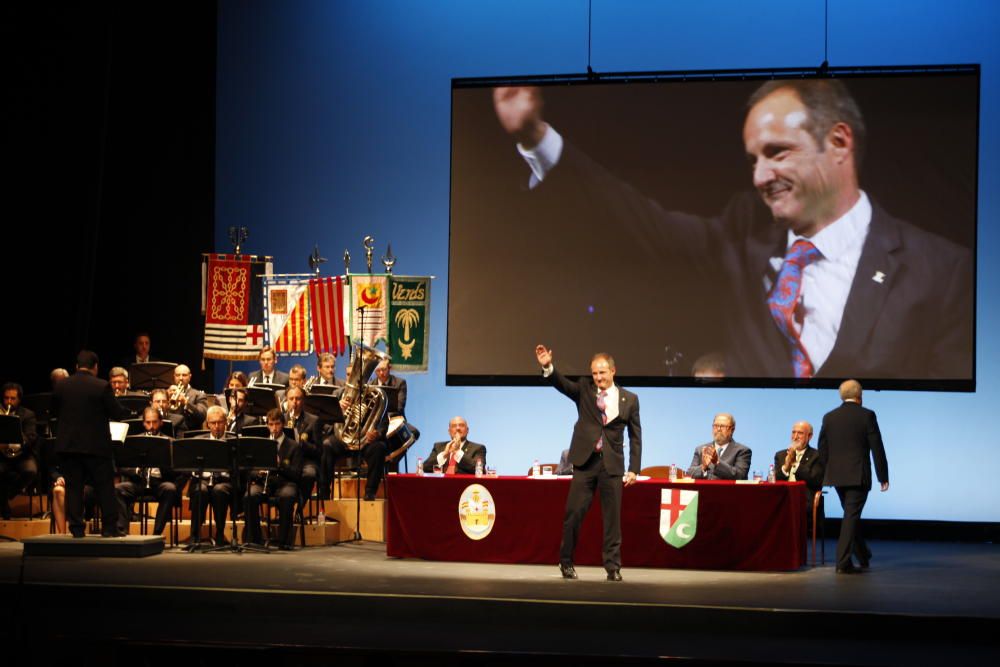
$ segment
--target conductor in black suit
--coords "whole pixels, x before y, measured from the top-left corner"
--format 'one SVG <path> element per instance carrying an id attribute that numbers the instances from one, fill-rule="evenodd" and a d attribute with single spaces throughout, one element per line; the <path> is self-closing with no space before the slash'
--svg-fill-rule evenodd
<path id="1" fill-rule="evenodd" d="M 74 537 L 84 537 L 85 531 L 83 512 L 84 478 L 92 480 L 102 511 L 102 537 L 120 536 L 117 529 L 118 507 L 115 496 L 111 440 L 109 421 L 126 418 L 129 412 L 118 403 L 108 382 L 97 377 L 99 356 L 85 349 L 77 355 L 76 373 L 55 386 L 51 401 L 51 414 L 58 419 L 56 451 L 59 456 L 59 465 L 66 482 L 66 513 L 70 531 Z"/>
<path id="2" fill-rule="evenodd" d="M 702 284 L 726 303 L 728 323 L 721 342 L 728 376 L 797 378 L 858 376 L 880 378 L 971 378 L 972 369 L 972 258 L 969 250 L 889 215 L 859 187 L 859 168 L 865 147 L 866 129 L 862 113 L 843 81 L 834 79 L 768 81 L 749 98 L 743 129 L 743 144 L 756 194 L 745 192 L 733 198 L 720 216 L 708 218 L 667 210 L 623 182 L 564 139 L 543 118 L 540 88 L 508 87 L 494 90 L 494 105 L 501 127 L 514 138 L 531 171 L 529 185 L 539 210 L 579 209 L 614 237 L 616 245 L 637 249 L 636 258 L 657 269 L 670 262 L 682 266 L 692 285 Z M 707 334 L 710 322 L 695 328 Z"/>
<path id="3" fill-rule="evenodd" d="M 621 581 L 621 501 L 623 488 L 634 484 L 640 468 L 641 450 L 641 430 L 638 396 L 614 384 L 615 366 L 613 358 L 605 353 L 597 353 L 591 360 L 591 377 L 573 381 L 562 376 L 554 367 L 552 352 L 543 345 L 538 345 L 535 350 L 544 375 L 551 380 L 555 388 L 577 404 L 578 415 L 570 445 L 569 461 L 573 466 L 573 476 L 567 498 L 560 555 L 560 568 L 563 578 L 577 579 L 573 558 L 581 524 L 591 504 L 595 490 L 599 488 L 604 532 L 602 555 L 608 581 Z M 624 453 L 624 434 L 627 429 L 629 438 L 629 465 L 626 473 Z"/>
<path id="4" fill-rule="evenodd" d="M 852 559 L 853 554 L 861 568 L 867 568 L 872 555 L 862 535 L 860 517 L 872 484 L 870 461 L 874 460 L 875 470 L 883 492 L 889 489 L 888 464 L 875 412 L 862 407 L 862 386 L 855 380 L 847 380 L 841 384 L 839 391 L 843 404 L 824 416 L 819 438 L 819 453 L 821 461 L 825 462 L 824 485 L 835 487 L 843 507 L 844 514 L 837 546 L 837 572 L 848 574 L 859 572 Z"/>

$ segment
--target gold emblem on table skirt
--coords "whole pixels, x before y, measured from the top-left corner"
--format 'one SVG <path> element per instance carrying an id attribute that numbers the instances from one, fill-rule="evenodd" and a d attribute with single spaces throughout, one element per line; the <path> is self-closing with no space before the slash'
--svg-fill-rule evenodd
<path id="1" fill-rule="evenodd" d="M 487 489 L 479 484 L 472 484 L 463 491 L 460 497 L 458 510 L 460 525 L 466 536 L 473 540 L 481 540 L 489 535 L 496 521 L 496 509 L 493 498 Z"/>

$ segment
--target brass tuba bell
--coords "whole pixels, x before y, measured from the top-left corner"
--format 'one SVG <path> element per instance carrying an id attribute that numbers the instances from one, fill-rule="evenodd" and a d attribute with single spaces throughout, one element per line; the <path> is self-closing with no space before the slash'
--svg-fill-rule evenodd
<path id="1" fill-rule="evenodd" d="M 350 405 L 345 411 L 345 422 L 334 426 L 334 434 L 348 449 L 357 450 L 362 447 L 365 434 L 379 423 L 386 411 L 387 401 L 385 394 L 381 389 L 368 384 L 369 379 L 380 362 L 389 359 L 389 355 L 371 347 L 361 345 L 359 350 L 355 349 L 351 362 L 341 400 L 346 400 Z M 359 388 L 364 381 L 364 392 Z"/>

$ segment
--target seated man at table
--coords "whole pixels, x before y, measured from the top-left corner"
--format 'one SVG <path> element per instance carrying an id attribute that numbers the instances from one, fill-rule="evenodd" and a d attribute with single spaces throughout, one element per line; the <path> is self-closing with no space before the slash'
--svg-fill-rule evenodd
<path id="1" fill-rule="evenodd" d="M 247 541 L 254 544 L 263 544 L 260 520 L 260 503 L 268 498 L 276 498 L 279 515 L 278 545 L 281 550 L 291 550 L 294 541 L 292 528 L 294 508 L 299 499 L 299 490 L 298 483 L 301 477 L 303 462 L 303 449 L 299 441 L 285 436 L 284 429 L 286 422 L 285 415 L 278 407 L 267 413 L 267 427 L 271 438 L 277 442 L 276 469 L 268 474 L 257 474 L 251 478 L 248 493 L 244 501 L 247 531 Z"/>
<path id="2" fill-rule="evenodd" d="M 114 487 L 119 504 L 118 531 L 128 535 L 130 521 L 135 502 L 142 495 L 149 494 L 156 498 L 157 506 L 152 535 L 161 535 L 170 519 L 172 509 L 177 502 L 179 497 L 176 476 L 169 469 L 149 468 L 119 469 L 122 481 Z M 162 421 L 158 408 L 150 406 L 143 411 L 143 425 L 147 436 L 161 436 Z"/>
<path id="3" fill-rule="evenodd" d="M 777 451 L 774 458 L 775 474 L 776 479 L 780 481 L 802 481 L 806 483 L 805 496 L 808 510 L 811 510 L 815 492 L 822 489 L 825 469 L 824 465 L 820 458 L 818 450 L 809 445 L 813 432 L 813 428 L 809 422 L 799 421 L 792 426 L 791 441 L 789 448 Z M 811 511 L 806 515 L 811 523 Z"/>
<path id="4" fill-rule="evenodd" d="M 746 480 L 750 469 L 752 452 L 749 448 L 733 440 L 733 434 L 735 430 L 735 418 L 729 413 L 718 413 L 713 420 L 713 441 L 696 448 L 691 465 L 687 471 L 687 475 L 695 479 L 720 480 Z"/>
<path id="5" fill-rule="evenodd" d="M 484 469 L 486 464 L 486 445 L 472 442 L 467 440 L 469 429 L 467 422 L 462 416 L 456 416 L 449 423 L 449 431 L 450 441 L 443 441 L 434 443 L 432 450 L 425 461 L 423 467 L 425 472 L 432 472 L 435 466 L 439 466 L 444 474 L 474 474 L 477 460 L 481 459 Z"/>

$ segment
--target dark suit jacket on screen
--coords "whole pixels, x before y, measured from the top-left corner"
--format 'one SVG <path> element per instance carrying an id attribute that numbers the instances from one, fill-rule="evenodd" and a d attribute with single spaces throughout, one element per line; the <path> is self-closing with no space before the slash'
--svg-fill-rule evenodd
<path id="1" fill-rule="evenodd" d="M 691 278 L 708 283 L 719 280 L 728 315 L 726 353 L 727 375 L 743 377 L 792 377 L 789 345 L 777 328 L 766 305 L 767 290 L 776 275 L 768 259 L 784 256 L 788 232 L 777 225 L 754 191 L 735 196 L 720 217 L 708 218 L 663 210 L 659 204 L 627 186 L 568 142 L 559 163 L 531 196 L 553 198 L 556 206 L 568 199 L 585 202 L 587 212 L 617 234 L 616 243 L 635 249 L 638 261 L 658 265 L 676 258 L 697 273 Z M 972 256 L 968 250 L 889 215 L 873 202 L 873 215 L 833 350 L 815 375 L 819 377 L 898 378 L 970 378 L 972 374 Z"/>

